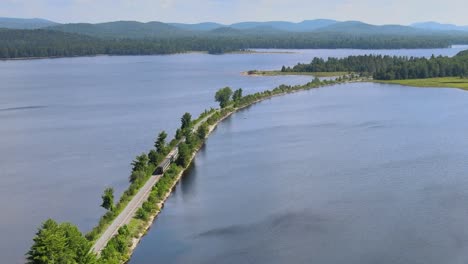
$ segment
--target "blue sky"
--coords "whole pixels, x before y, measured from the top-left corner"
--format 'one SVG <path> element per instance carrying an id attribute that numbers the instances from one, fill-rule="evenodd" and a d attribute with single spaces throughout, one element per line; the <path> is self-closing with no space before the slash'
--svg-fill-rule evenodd
<path id="1" fill-rule="evenodd" d="M 267 21 L 276 20 L 301 21 L 306 19 L 327 18 L 341 20 L 358 20 L 375 24 L 407 24 L 423 21 L 436 21 L 464 25 L 468 25 L 468 0 L 322 0 L 0 0 L 0 16 L 7 17 L 39 17 L 61 22 L 100 22 L 122 20 L 177 22 L 184 22 L 193 23 L 205 21 L 228 23 L 243 21 Z"/>

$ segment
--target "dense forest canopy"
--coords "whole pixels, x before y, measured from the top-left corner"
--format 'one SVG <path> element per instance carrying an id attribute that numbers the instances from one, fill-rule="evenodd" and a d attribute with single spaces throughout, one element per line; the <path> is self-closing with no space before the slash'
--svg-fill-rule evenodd
<path id="1" fill-rule="evenodd" d="M 297 49 L 338 48 L 379 49 L 422 48 L 436 48 L 447 47 L 454 43 L 468 43 L 468 35 L 465 37 L 455 36 L 451 39 L 439 36 L 367 35 L 323 32 L 319 33 L 304 33 L 260 34 L 248 33 L 236 34 L 229 30 L 218 32 L 217 34 L 137 39 L 133 38 L 118 38 L 114 39 L 100 38 L 84 35 L 43 29 L 29 30 L 0 29 L 0 58 L 55 57 L 84 56 L 103 54 L 110 55 L 143 55 L 179 53 L 193 51 L 204 51 L 215 54 L 248 49 L 265 48 Z"/>
<path id="2" fill-rule="evenodd" d="M 468 77 L 468 51 L 462 51 L 453 58 L 440 56 L 428 58 L 402 57 L 393 56 L 372 55 L 350 56 L 342 59 L 330 58 L 326 60 L 319 58 L 314 58 L 310 64 L 298 64 L 292 68 L 288 67 L 283 67 L 282 72 L 355 72 L 365 74 L 372 75 L 374 79 L 383 80 L 406 79 L 431 78 L 436 77 L 451 77 L 455 76 L 464 77 Z"/>

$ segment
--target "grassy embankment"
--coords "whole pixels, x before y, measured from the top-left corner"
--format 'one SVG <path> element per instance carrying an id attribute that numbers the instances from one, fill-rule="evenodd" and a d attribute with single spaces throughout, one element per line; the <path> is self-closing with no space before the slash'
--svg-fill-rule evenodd
<path id="1" fill-rule="evenodd" d="M 209 134 L 223 119 L 244 108 L 261 101 L 272 97 L 309 89 L 346 82 L 351 80 L 346 77 L 339 81 L 333 80 L 327 80 L 321 81 L 317 79 L 304 85 L 300 85 L 292 86 L 282 85 L 272 90 L 268 90 L 245 96 L 236 102 L 232 102 L 226 107 L 222 109 L 206 111 L 204 115 L 211 114 L 204 125 L 208 128 L 206 136 L 202 138 L 196 136 L 190 149 L 190 158 L 185 166 L 181 166 L 174 164 L 166 171 L 161 179 L 153 188 L 148 199 L 137 212 L 136 217 L 132 219 L 130 223 L 120 229 L 117 235 L 112 238 L 102 252 L 100 261 L 103 263 L 124 263 L 128 260 L 139 241 L 151 225 L 155 218 L 160 212 L 165 201 L 169 196 L 186 169 L 190 166 L 191 162 Z M 200 116 L 197 121 L 202 120 Z"/>
<path id="2" fill-rule="evenodd" d="M 243 74 L 251 76 L 274 76 L 295 75 L 302 75 L 318 77 L 334 77 L 343 76 L 349 74 L 346 72 L 292 72 L 272 71 L 260 71 L 254 70 L 252 71 L 244 72 Z"/>
<path id="3" fill-rule="evenodd" d="M 442 77 L 444 78 L 439 78 L 417 79 L 395 80 L 383 81 L 385 80 L 373 80 L 378 83 L 397 84 L 418 87 L 437 87 L 456 88 L 466 90 L 468 90 L 468 78 L 452 77 Z"/>

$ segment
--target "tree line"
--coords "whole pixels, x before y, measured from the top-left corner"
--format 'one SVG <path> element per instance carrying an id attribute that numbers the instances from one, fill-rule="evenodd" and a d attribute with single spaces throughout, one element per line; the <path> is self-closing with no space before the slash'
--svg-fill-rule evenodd
<path id="1" fill-rule="evenodd" d="M 440 48 L 447 47 L 454 43 L 468 43 L 468 36 L 448 37 L 421 35 L 358 35 L 339 33 L 300 33 L 237 35 L 206 35 L 151 39 L 106 39 L 71 33 L 41 29 L 33 30 L 22 30 L 0 29 L 0 58 L 5 59 L 39 57 L 60 57 L 89 56 L 102 54 L 111 55 L 138 55 L 169 54 L 196 51 L 201 51 L 213 54 L 219 54 L 234 51 L 259 48 L 302 49 L 310 49 L 327 48 L 331 49 L 344 48 L 373 49 L 430 48 Z"/>
<path id="2" fill-rule="evenodd" d="M 281 72 L 354 72 L 372 76 L 374 79 L 381 80 L 408 79 L 430 78 L 437 77 L 468 77 L 468 57 L 466 52 L 463 52 L 454 57 L 434 56 L 427 58 L 406 57 L 373 55 L 351 56 L 344 58 L 329 58 L 325 60 L 321 58 L 315 58 L 308 64 L 298 64 L 293 67 L 282 67 Z"/>

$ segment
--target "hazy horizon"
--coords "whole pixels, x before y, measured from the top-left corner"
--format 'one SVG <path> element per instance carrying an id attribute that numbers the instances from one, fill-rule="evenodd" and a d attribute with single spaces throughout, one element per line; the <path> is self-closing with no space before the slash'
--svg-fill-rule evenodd
<path id="1" fill-rule="evenodd" d="M 355 20 L 377 25 L 388 24 L 396 24 L 407 25 L 419 22 L 434 21 L 445 24 L 468 25 L 468 20 L 463 9 L 458 7 L 465 2 L 461 0 L 449 0 L 442 2 L 434 0 L 415 0 L 410 2 L 401 0 L 383 0 L 379 1 L 363 0 L 332 0 L 325 2 L 321 1 L 293 0 L 289 1 L 267 0 L 248 1 L 244 0 L 233 1 L 227 0 L 206 0 L 192 1 L 170 0 L 102 0 L 98 2 L 90 0 L 3 0 L 0 17 L 21 18 L 41 18 L 61 23 L 95 23 L 115 21 L 137 21 L 141 22 L 158 21 L 169 23 L 190 23 L 213 22 L 223 24 L 251 21 L 261 22 L 266 21 L 281 21 L 300 22 L 305 20 L 324 19 L 329 19 L 341 21 L 350 21 Z"/>
<path id="2" fill-rule="evenodd" d="M 446 23 L 438 21 L 433 20 L 421 21 L 415 21 L 411 23 L 405 24 L 390 23 L 384 24 L 378 24 L 360 20 L 341 20 L 330 18 L 317 18 L 305 19 L 297 21 L 289 20 L 247 20 L 237 21 L 230 23 L 225 23 L 217 21 L 206 21 L 192 22 L 170 21 L 150 20 L 146 21 L 127 19 L 120 19 L 101 21 L 97 22 L 81 21 L 76 22 L 64 21 L 59 21 L 51 19 L 44 17 L 20 17 L 4 16 L 0 16 L 0 18 L 9 19 L 40 19 L 63 24 L 74 23 L 88 23 L 93 24 L 113 22 L 122 21 L 128 21 L 144 23 L 155 22 L 160 22 L 170 24 L 170 23 L 191 24 L 214 23 L 224 25 L 232 25 L 238 23 L 254 23 L 283 22 L 300 23 L 305 21 L 322 20 L 333 20 L 339 22 L 350 22 L 354 21 L 374 25 L 397 25 L 410 26 L 414 24 L 423 23 L 438 23 L 444 25 L 466 26 L 468 25 L 462 24 Z"/>

